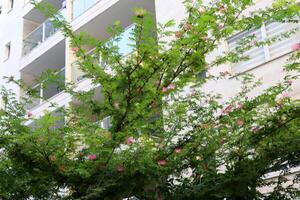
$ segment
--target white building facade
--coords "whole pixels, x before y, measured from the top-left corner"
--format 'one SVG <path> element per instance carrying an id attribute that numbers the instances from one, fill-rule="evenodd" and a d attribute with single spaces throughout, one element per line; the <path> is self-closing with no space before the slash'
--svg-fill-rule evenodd
<path id="1" fill-rule="evenodd" d="M 16 85 L 7 85 L 6 80 L 2 78 L 12 76 L 18 79 L 22 79 L 28 86 L 39 87 L 33 81 L 48 69 L 57 70 L 62 77 L 63 81 L 71 81 L 77 83 L 79 88 L 88 88 L 90 84 L 88 80 L 82 80 L 82 73 L 72 65 L 75 60 L 71 49 L 68 42 L 60 31 L 55 29 L 49 21 L 26 0 L 2 0 L 0 6 L 0 84 L 12 89 L 19 96 L 23 95 L 21 90 Z M 52 4 L 58 8 L 60 13 L 69 21 L 75 32 L 86 32 L 100 39 L 104 39 L 109 37 L 106 31 L 108 26 L 118 20 L 120 20 L 123 27 L 130 27 L 133 8 L 140 7 L 145 8 L 154 15 L 157 23 L 163 23 L 171 19 L 175 19 L 178 24 L 185 17 L 185 11 L 182 0 L 173 1 L 171 2 L 160 0 L 48 0 L 43 0 Z M 252 73 L 258 78 L 262 78 L 263 82 L 263 89 L 281 80 L 283 76 L 282 67 L 288 57 L 292 51 L 292 45 L 300 42 L 300 35 L 296 34 L 292 38 L 281 41 L 266 47 L 255 48 L 245 53 L 250 56 L 250 60 L 236 65 L 225 65 L 209 71 L 210 74 L 217 75 L 223 71 L 229 72 L 234 76 L 239 73 L 248 72 Z M 268 38 L 298 26 L 296 25 L 273 23 L 264 26 L 260 29 L 238 34 L 220 44 L 220 48 L 215 53 L 220 54 L 226 50 L 232 49 L 241 38 L 254 33 L 257 35 L 257 40 Z M 48 101 L 53 102 L 63 105 L 70 101 L 70 97 L 57 88 L 51 87 L 44 91 L 41 91 L 41 95 L 46 101 L 38 101 L 28 106 L 28 110 L 32 112 L 35 116 L 42 114 L 44 110 L 48 107 Z M 204 86 L 205 90 L 211 90 L 221 93 L 226 90 L 225 96 L 229 97 L 235 94 L 240 86 L 231 78 L 217 82 L 209 82 Z M 273 0 L 255 0 L 256 4 L 253 9 L 263 8 L 270 5 Z M 300 97 L 300 85 L 295 82 L 292 95 L 295 98 Z"/>
<path id="2" fill-rule="evenodd" d="M 29 3 L 29 0 L 0 0 L 0 85 L 4 85 L 14 91 L 18 97 L 23 97 L 22 90 L 15 85 L 8 85 L 3 77 L 13 76 L 17 79 L 22 79 L 24 83 L 33 87 L 40 87 L 32 81 L 44 72 L 49 69 L 57 70 L 63 81 L 78 83 L 78 89 L 88 90 L 91 86 L 91 81 L 82 78 L 82 73 L 73 65 L 75 58 L 70 47 L 68 41 L 59 30 L 56 30 L 46 18 Z M 75 32 L 86 32 L 100 39 L 108 38 L 106 30 L 109 25 L 120 19 L 123 28 L 129 27 L 132 23 L 131 18 L 133 14 L 132 9 L 137 7 L 141 7 L 154 14 L 157 23 L 162 23 L 174 18 L 178 24 L 185 16 L 185 10 L 183 4 L 183 0 L 175 0 L 171 1 L 163 0 L 50 0 L 44 0 L 56 6 L 69 22 Z M 300 34 L 296 34 L 291 38 L 285 40 L 262 48 L 255 48 L 247 52 L 250 57 L 249 61 L 235 65 L 225 65 L 209 71 L 212 75 L 217 75 L 221 72 L 228 71 L 234 76 L 239 73 L 248 72 L 253 73 L 257 78 L 261 78 L 263 82 L 262 89 L 276 83 L 282 79 L 284 75 L 282 66 L 292 51 L 292 45 L 300 42 Z M 40 91 L 40 96 L 47 100 L 37 100 L 27 107 L 29 112 L 36 116 L 43 115 L 44 111 L 49 109 L 50 102 L 63 106 L 67 105 L 73 98 L 56 87 L 50 87 Z M 205 90 L 223 93 L 227 98 L 238 92 L 239 85 L 233 77 L 228 79 L 215 82 L 209 82 L 204 86 Z M 267 24 L 260 29 L 254 31 L 258 39 L 267 38 L 298 25 L 279 24 L 273 23 Z M 240 33 L 220 44 L 220 51 L 225 49 L 229 50 L 234 47 L 237 41 L 248 34 L 252 34 L 253 32 L 247 33 Z M 300 98 L 300 81 L 293 82 L 293 91 L 291 94 L 293 98 Z M 255 0 L 256 4 L 253 9 L 262 8 L 271 4 L 273 0 Z M 256 94 L 260 91 L 255 91 Z"/>

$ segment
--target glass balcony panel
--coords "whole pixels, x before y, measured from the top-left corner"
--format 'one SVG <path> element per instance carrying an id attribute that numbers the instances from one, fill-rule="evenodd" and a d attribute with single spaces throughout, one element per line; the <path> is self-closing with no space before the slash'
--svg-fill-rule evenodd
<path id="1" fill-rule="evenodd" d="M 87 8 L 91 7 L 96 1 L 97 0 L 85 0 L 86 5 L 84 6 Z"/>
<path id="2" fill-rule="evenodd" d="M 24 107 L 26 110 L 30 110 L 39 105 L 41 101 L 40 98 L 36 97 L 28 96 L 30 95 L 26 95 L 25 94 L 24 99 L 26 99 L 26 101 L 24 105 Z M 36 85 L 31 88 L 36 91 L 38 96 L 39 96 L 40 92 L 40 84 Z"/>
<path id="3" fill-rule="evenodd" d="M 126 56 L 132 52 L 134 50 L 132 44 L 132 42 L 134 41 L 130 40 L 131 34 L 133 31 L 135 27 L 133 26 L 135 25 L 132 25 L 130 26 L 125 30 L 121 36 L 121 40 L 117 42 L 116 46 L 117 45 L 119 47 L 119 51 L 122 56 Z"/>
<path id="4" fill-rule="evenodd" d="M 57 30 L 58 29 L 55 29 L 52 23 L 48 20 L 45 22 L 44 21 L 44 26 L 45 30 L 44 35 L 45 33 L 44 40 L 48 38 L 54 34 Z"/>
<path id="5" fill-rule="evenodd" d="M 58 72 L 57 73 L 57 77 L 58 79 L 56 83 L 51 83 L 45 88 L 43 88 L 42 93 L 42 95 L 43 99 L 47 99 L 46 100 L 50 98 L 63 91 L 64 87 L 65 79 L 65 68 L 64 68 Z"/>
<path id="6" fill-rule="evenodd" d="M 95 3 L 96 3 L 97 0 L 75 0 L 73 3 L 73 17 L 75 18 L 82 14 L 83 13 Z"/>
<path id="7" fill-rule="evenodd" d="M 101 125 L 102 128 L 106 130 L 110 130 L 109 129 L 111 126 L 111 117 L 107 117 L 103 119 Z"/>
<path id="8" fill-rule="evenodd" d="M 46 39 L 55 34 L 58 30 L 59 29 L 54 28 L 54 27 L 50 20 L 48 19 L 37 28 L 28 35 L 23 41 L 23 56 L 27 55 L 30 52 L 36 47 L 46 40 Z M 59 12 L 65 19 L 66 17 L 66 9 L 64 8 L 59 11 Z"/>
<path id="9" fill-rule="evenodd" d="M 121 36 L 121 39 L 114 45 L 117 45 L 119 47 L 119 51 L 121 55 L 125 57 L 134 51 L 134 49 L 132 45 L 134 41 L 130 40 L 131 34 L 132 33 L 134 29 L 134 25 L 132 25 L 128 27 Z M 84 79 L 84 72 L 81 71 L 79 67 L 77 61 L 75 61 L 72 65 L 72 81 L 73 83 L 77 83 L 82 80 Z M 93 50 L 92 50 L 87 53 L 92 56 L 93 56 L 95 63 L 99 64 L 102 67 L 104 67 L 108 73 L 112 72 L 108 69 L 106 69 L 107 67 L 109 68 L 107 63 L 100 57 L 100 58 L 94 55 L 93 54 Z"/>
<path id="10" fill-rule="evenodd" d="M 24 107 L 26 110 L 30 110 L 39 105 L 40 103 L 40 99 L 36 98 L 33 98 L 29 101 L 31 102 L 26 103 Z"/>
<path id="11" fill-rule="evenodd" d="M 53 112 L 52 111 L 52 116 L 56 117 L 57 118 L 55 122 L 55 124 L 52 128 L 51 126 L 52 129 L 57 129 L 62 128 L 65 124 L 66 121 L 65 120 L 64 113 L 61 112 L 57 110 Z"/>
<path id="12" fill-rule="evenodd" d="M 57 84 L 49 84 L 47 87 L 42 90 L 43 92 L 43 98 L 47 100 L 48 99 L 54 96 L 59 93 L 60 93 L 61 90 Z"/>
<path id="13" fill-rule="evenodd" d="M 51 83 L 45 87 L 41 87 L 42 84 L 38 84 L 32 87 L 38 94 L 39 98 L 37 97 L 28 96 L 28 94 L 25 98 L 27 101 L 29 98 L 29 102 L 26 102 L 25 107 L 26 110 L 30 110 L 39 105 L 42 103 L 42 99 L 45 100 L 46 100 L 58 94 L 63 91 L 65 82 L 65 68 L 62 68 L 57 74 L 58 77 L 57 82 L 53 83 Z"/>
<path id="14" fill-rule="evenodd" d="M 72 65 L 72 82 L 75 83 L 76 83 L 84 79 L 84 72 L 81 71 L 83 70 L 80 70 L 78 63 L 75 61 Z"/>
<path id="15" fill-rule="evenodd" d="M 37 28 L 24 39 L 23 44 L 23 54 L 25 55 L 27 54 L 33 49 L 37 46 L 42 43 L 43 39 L 43 26 L 40 26 Z"/>

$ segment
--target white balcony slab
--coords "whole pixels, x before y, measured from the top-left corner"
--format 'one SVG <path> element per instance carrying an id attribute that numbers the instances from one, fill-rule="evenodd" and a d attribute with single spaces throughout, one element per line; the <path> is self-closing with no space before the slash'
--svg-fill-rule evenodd
<path id="1" fill-rule="evenodd" d="M 140 1 L 132 0 L 97 0 L 99 1 L 89 8 L 79 16 L 74 19 L 71 24 L 75 32 L 86 32 L 99 39 L 110 37 L 107 33 L 107 28 L 111 25 L 117 21 L 121 21 L 121 24 L 124 28 L 132 24 L 132 16 L 134 15 L 133 8 L 143 8 L 145 9 L 154 15 L 155 11 L 155 4 L 154 0 L 138 0 Z"/>
<path id="2" fill-rule="evenodd" d="M 24 3 L 22 12 L 21 16 L 26 19 L 31 20 L 38 21 L 44 19 L 44 18 L 43 14 L 36 9 L 35 8 L 30 2 L 25 0 Z M 36 0 L 37 3 L 44 1 L 45 1 L 57 7 L 57 8 L 61 7 L 61 5 L 60 1 L 54 0 Z M 22 0 L 18 0 L 20 1 Z"/>
<path id="3" fill-rule="evenodd" d="M 51 107 L 52 104 L 56 104 L 58 108 L 59 107 L 62 107 L 66 105 L 72 101 L 73 100 L 71 95 L 63 91 L 55 95 L 46 101 L 36 106 L 27 112 L 33 113 L 32 114 L 34 118 L 38 118 L 44 115 L 46 111 L 50 112 L 54 111 L 56 108 Z M 75 91 L 88 91 L 96 87 L 96 86 L 92 84 L 91 80 L 87 79 L 84 79 L 78 83 L 75 89 Z M 29 121 L 25 123 L 28 124 L 30 124 L 30 119 Z"/>
<path id="4" fill-rule="evenodd" d="M 22 70 L 28 66 L 33 62 L 43 55 L 45 54 L 51 49 L 56 47 L 60 49 L 63 48 L 58 44 L 63 42 L 65 38 L 64 38 L 63 34 L 59 31 L 53 35 L 33 49 L 33 50 L 23 57 L 21 58 L 20 63 L 20 70 Z M 56 58 L 54 54 L 54 57 L 50 57 L 49 55 L 49 60 L 46 62 L 52 62 L 50 61 Z M 62 53 L 58 50 L 57 52 L 58 56 Z M 64 50 L 63 53 L 65 52 Z"/>

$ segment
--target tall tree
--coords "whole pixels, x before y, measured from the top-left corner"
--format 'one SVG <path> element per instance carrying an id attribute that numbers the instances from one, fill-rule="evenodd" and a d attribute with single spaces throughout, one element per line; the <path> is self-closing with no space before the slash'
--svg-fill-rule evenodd
<path id="1" fill-rule="evenodd" d="M 290 72 L 298 72 L 300 52 L 298 46 L 285 67 L 286 76 L 283 81 L 267 89 L 256 97 L 247 97 L 250 91 L 259 87 L 259 82 L 251 75 L 238 76 L 241 83 L 240 93 L 224 103 L 220 94 L 206 93 L 200 88 L 205 82 L 227 77 L 226 72 L 220 77 L 198 75 L 209 69 L 225 63 L 235 63 L 248 59 L 242 54 L 254 46 L 262 46 L 291 35 L 295 30 L 265 41 L 251 42 L 255 40 L 254 36 L 250 36 L 241 41 L 236 49 L 218 56 L 213 61 L 207 62 L 207 56 L 215 50 L 221 42 L 236 32 L 258 28 L 266 22 L 298 23 L 300 7 L 293 2 L 280 0 L 275 2 L 272 7 L 245 15 L 244 11 L 254 3 L 250 0 L 219 0 L 205 6 L 201 1 L 192 1 L 186 0 L 187 18 L 182 21 L 177 31 L 171 31 L 174 25 L 173 21 L 156 25 L 151 14 L 142 9 L 136 9 L 133 19 L 134 28 L 131 34 L 131 47 L 134 52 L 125 57 L 119 51 L 118 42 L 122 37 L 124 31 L 118 22 L 110 27 L 111 40 L 98 40 L 86 34 L 75 34 L 69 24 L 49 5 L 33 2 L 72 43 L 72 48 L 78 59 L 77 64 L 96 88 L 89 91 L 78 91 L 75 84 L 69 83 L 64 86 L 64 92 L 73 95 L 74 101 L 69 106 L 56 109 L 63 115 L 54 115 L 50 112 L 40 117 L 27 113 L 23 106 L 32 99 L 22 99 L 21 104 L 12 92 L 4 89 L 1 93 L 5 106 L 0 112 L 0 149 L 0 199 L 104 199 L 108 200 L 129 198 L 148 199 L 229 199 L 233 200 L 252 199 L 295 199 L 299 194 L 298 175 L 288 179 L 293 182 L 288 186 L 285 177 L 290 168 L 300 164 L 300 151 L 299 147 L 300 131 L 300 101 L 290 99 L 286 94 L 298 75 Z M 46 86 L 56 80 L 54 72 L 47 72 L 38 79 Z M 279 178 L 272 182 L 264 180 L 264 175 L 273 171 L 281 171 Z M 7 81 L 17 83 L 34 98 L 35 91 L 25 87 L 23 83 L 10 77 Z M 101 128 L 100 123 L 105 117 L 110 117 L 111 124 L 108 130 Z M 259 188 L 270 185 L 274 187 L 271 193 L 263 194 Z M 87 54 L 85 45 L 95 46 L 93 55 Z M 101 99 L 95 98 L 95 91 L 101 87 Z M 60 120 L 65 120 L 63 125 L 57 125 Z M 103 62 L 99 63 L 99 57 Z"/>

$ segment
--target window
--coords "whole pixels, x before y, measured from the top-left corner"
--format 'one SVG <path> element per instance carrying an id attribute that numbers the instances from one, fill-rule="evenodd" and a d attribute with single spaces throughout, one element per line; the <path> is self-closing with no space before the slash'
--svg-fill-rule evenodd
<path id="1" fill-rule="evenodd" d="M 244 52 L 243 56 L 247 56 L 249 59 L 233 65 L 233 70 L 236 73 L 247 70 L 254 66 L 258 65 L 266 61 L 266 58 L 264 52 L 264 48 L 262 47 L 253 47 L 255 48 L 250 49 L 245 52 Z M 249 30 L 251 31 L 242 32 L 234 36 L 228 40 L 229 51 L 230 50 L 234 50 L 244 38 L 248 37 L 252 35 L 255 35 L 255 40 L 260 41 L 262 40 L 262 34 L 260 30 Z"/>
<path id="2" fill-rule="evenodd" d="M 9 12 L 13 9 L 14 5 L 14 0 L 8 0 L 8 12 Z"/>
<path id="3" fill-rule="evenodd" d="M 297 30 L 295 29 L 300 28 L 300 24 L 294 23 L 285 23 L 273 22 L 262 26 L 260 29 L 247 31 L 242 32 L 232 37 L 227 40 L 229 48 L 229 50 L 234 50 L 238 45 L 241 40 L 252 35 L 254 36 L 256 41 L 264 41 L 270 39 L 274 39 L 280 37 L 282 38 L 275 41 L 270 44 L 271 45 L 267 45 L 260 47 L 254 46 L 254 47 L 246 51 L 243 55 L 248 57 L 249 59 L 233 65 L 233 73 L 240 73 L 248 70 L 259 65 L 279 57 L 291 52 L 292 50 L 291 46 L 294 44 L 299 42 L 300 35 L 300 31 L 298 29 L 295 34 L 293 34 L 289 37 L 281 37 L 281 35 L 290 31 Z"/>
<path id="4" fill-rule="evenodd" d="M 284 38 L 271 44 L 268 47 L 270 58 L 271 59 L 278 57 L 287 53 L 291 52 L 291 46 L 296 43 L 299 43 L 300 33 L 299 29 L 298 31 L 297 29 L 297 33 L 288 38 Z M 266 26 L 266 34 L 268 38 L 271 38 L 277 35 L 279 35 L 285 33 L 286 31 L 290 31 L 300 27 L 300 24 L 277 23 L 271 23 L 267 25 Z"/>
<path id="5" fill-rule="evenodd" d="M 9 41 L 9 43 L 5 45 L 4 54 L 4 60 L 8 60 L 10 56 L 11 47 L 11 43 Z"/>

